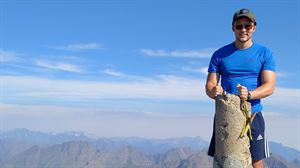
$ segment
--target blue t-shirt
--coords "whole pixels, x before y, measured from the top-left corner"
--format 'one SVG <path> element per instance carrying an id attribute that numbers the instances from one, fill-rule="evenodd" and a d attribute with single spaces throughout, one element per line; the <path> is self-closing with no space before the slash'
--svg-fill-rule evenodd
<path id="1" fill-rule="evenodd" d="M 252 46 L 246 49 L 239 49 L 235 47 L 235 42 L 225 46 L 214 52 L 209 65 L 208 72 L 213 72 L 221 74 L 221 85 L 225 91 L 229 93 L 238 95 L 237 84 L 240 84 L 248 88 L 249 91 L 254 90 L 262 84 L 261 79 L 261 71 L 266 70 L 275 71 L 275 61 L 272 52 L 267 48 L 253 42 Z M 250 100 L 252 108 L 252 112 L 261 112 L 263 108 L 261 104 L 260 99 Z"/>

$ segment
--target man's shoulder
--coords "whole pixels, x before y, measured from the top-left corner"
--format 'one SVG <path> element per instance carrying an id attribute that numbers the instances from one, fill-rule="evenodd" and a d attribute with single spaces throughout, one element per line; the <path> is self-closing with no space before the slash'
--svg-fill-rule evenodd
<path id="1" fill-rule="evenodd" d="M 253 43 L 254 47 L 254 49 L 259 50 L 261 50 L 267 52 L 272 52 L 269 48 L 263 45 L 257 43 Z"/>
<path id="2" fill-rule="evenodd" d="M 224 46 L 223 46 L 217 50 L 215 51 L 229 50 L 231 50 L 235 48 L 234 46 L 234 42 L 228 44 Z"/>
<path id="3" fill-rule="evenodd" d="M 233 51 L 234 49 L 235 51 L 234 43 L 229 43 L 231 44 L 228 44 L 216 50 L 214 53 L 215 56 L 228 55 L 225 53 L 229 53 Z"/>

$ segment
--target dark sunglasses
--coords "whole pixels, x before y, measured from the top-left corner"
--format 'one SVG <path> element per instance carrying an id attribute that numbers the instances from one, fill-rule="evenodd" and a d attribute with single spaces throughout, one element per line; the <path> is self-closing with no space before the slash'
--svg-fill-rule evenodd
<path id="1" fill-rule="evenodd" d="M 238 23 L 240 24 L 235 24 L 234 28 L 235 26 L 235 29 L 240 30 L 244 28 L 247 30 L 248 30 L 252 29 L 254 25 L 251 23 L 240 23 L 242 24 Z"/>

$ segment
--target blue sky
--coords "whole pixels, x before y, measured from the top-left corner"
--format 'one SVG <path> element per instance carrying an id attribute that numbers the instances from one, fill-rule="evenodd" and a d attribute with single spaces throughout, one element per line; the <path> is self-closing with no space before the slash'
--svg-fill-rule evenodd
<path id="1" fill-rule="evenodd" d="M 6 130 L 18 127 L 24 127 L 36 130 L 49 131 L 82 130 L 101 136 L 138 136 L 158 138 L 180 136 L 201 136 L 208 140 L 210 136 L 214 104 L 205 94 L 204 87 L 207 68 L 211 54 L 218 48 L 234 41 L 234 37 L 231 27 L 232 14 L 238 9 L 246 7 L 252 9 L 257 17 L 257 30 L 254 35 L 254 41 L 271 49 L 274 53 L 277 63 L 278 78 L 275 95 L 263 101 L 265 105 L 265 116 L 269 125 L 270 139 L 300 149 L 300 134 L 295 140 L 283 138 L 292 135 L 291 129 L 300 129 L 300 79 L 299 75 L 300 67 L 299 2 L 295 0 L 283 1 L 173 1 L 139 1 L 135 0 L 125 1 L 118 0 L 92 1 L 33 1 L 0 0 L 0 66 L 1 95 L 0 130 Z"/>

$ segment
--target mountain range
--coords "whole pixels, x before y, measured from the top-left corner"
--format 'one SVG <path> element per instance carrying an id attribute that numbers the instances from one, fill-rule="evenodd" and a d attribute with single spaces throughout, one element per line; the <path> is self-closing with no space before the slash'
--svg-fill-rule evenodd
<path id="1" fill-rule="evenodd" d="M 212 158 L 206 154 L 208 143 L 199 137 L 189 137 L 162 139 L 149 139 L 132 137 L 99 138 L 89 136 L 82 132 L 66 132 L 57 134 L 32 131 L 25 129 L 16 129 L 9 131 L 0 133 L 0 168 L 59 168 L 94 168 L 98 167 L 103 168 L 157 168 L 207 168 L 212 167 Z M 300 151 L 285 146 L 271 141 L 270 145 L 272 154 L 270 158 L 266 159 L 264 164 L 274 168 L 293 168 L 300 167 Z"/>

